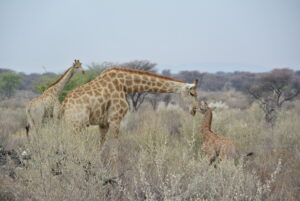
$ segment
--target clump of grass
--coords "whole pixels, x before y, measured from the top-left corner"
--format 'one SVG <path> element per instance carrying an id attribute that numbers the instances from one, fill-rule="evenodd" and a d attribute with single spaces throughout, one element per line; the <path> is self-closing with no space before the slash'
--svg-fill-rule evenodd
<path id="1" fill-rule="evenodd" d="M 0 145 L 6 148 L 7 149 L 14 149 L 21 145 L 23 143 L 23 139 L 19 135 L 21 130 L 25 129 L 26 124 L 27 120 L 26 122 L 25 106 L 28 101 L 33 95 L 32 93 L 22 92 L 18 92 L 15 97 L 11 98 L 12 99 L 7 99 L 0 101 Z"/>

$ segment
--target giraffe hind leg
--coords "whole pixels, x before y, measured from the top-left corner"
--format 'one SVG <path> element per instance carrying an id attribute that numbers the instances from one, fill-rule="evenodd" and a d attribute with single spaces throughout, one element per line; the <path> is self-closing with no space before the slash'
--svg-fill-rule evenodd
<path id="1" fill-rule="evenodd" d="M 211 165 L 216 161 L 217 157 L 217 155 L 213 155 L 209 160 L 209 165 Z"/>
<path id="2" fill-rule="evenodd" d="M 209 165 L 210 165 L 214 164 L 214 168 L 218 167 L 216 166 L 217 160 L 218 159 L 220 154 L 219 154 L 218 150 L 217 152 L 216 150 L 210 158 L 210 160 Z"/>

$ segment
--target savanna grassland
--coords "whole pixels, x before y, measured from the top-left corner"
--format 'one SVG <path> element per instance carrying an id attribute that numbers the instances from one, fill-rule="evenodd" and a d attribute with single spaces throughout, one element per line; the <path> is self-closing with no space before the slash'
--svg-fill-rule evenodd
<path id="1" fill-rule="evenodd" d="M 299 200 L 300 194 L 300 123 L 300 104 L 299 100 L 290 103 L 278 113 L 276 124 L 273 128 L 264 122 L 264 114 L 256 102 L 250 104 L 244 96 L 234 91 L 225 91 L 221 92 L 202 92 L 201 95 L 217 106 L 213 120 L 213 131 L 233 139 L 243 153 L 254 152 L 254 156 L 251 160 L 236 162 L 228 160 L 218 162 L 217 167 L 209 166 L 209 161 L 200 153 L 201 139 L 199 135 L 199 128 L 202 115 L 191 116 L 185 108 L 184 102 L 177 96 L 173 96 L 173 102 L 167 106 L 162 101 L 154 111 L 149 103 L 144 103 L 138 112 L 128 113 L 122 124 L 120 142 L 118 150 L 119 168 L 119 175 L 115 178 L 112 172 L 112 164 L 108 153 L 110 149 L 110 137 L 106 141 L 104 148 L 100 150 L 98 142 L 99 136 L 97 127 L 91 127 L 79 134 L 74 134 L 67 130 L 58 122 L 48 122 L 38 133 L 30 135 L 30 140 L 26 139 L 25 131 L 26 119 L 24 109 L 26 102 L 35 95 L 29 93 L 19 92 L 15 97 L 8 100 L 1 101 L 0 128 L 2 149 L 13 150 L 17 153 L 17 158 L 11 154 L 6 156 L 6 160 L 1 162 L 0 187 L 0 200 L 37 200 L 41 201 L 62 200 L 180 200 L 281 200 Z M 229 100 L 219 103 L 215 101 L 224 99 Z"/>

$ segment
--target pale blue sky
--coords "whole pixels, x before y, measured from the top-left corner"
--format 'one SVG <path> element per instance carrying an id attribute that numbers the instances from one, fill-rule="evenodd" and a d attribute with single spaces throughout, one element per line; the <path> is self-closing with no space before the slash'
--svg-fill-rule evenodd
<path id="1" fill-rule="evenodd" d="M 30 72 L 44 72 L 43 65 L 48 71 L 57 72 L 62 72 L 71 65 L 74 59 L 80 59 L 83 64 L 87 65 L 93 62 L 100 63 L 104 61 L 121 62 L 139 59 L 147 59 L 158 64 L 159 69 L 169 68 L 174 72 L 179 70 L 220 71 L 267 71 L 274 68 L 287 67 L 300 71 L 300 0 L 294 0 L 162 0 L 38 0 L 0 0 L 0 68 L 10 68 L 17 71 Z"/>

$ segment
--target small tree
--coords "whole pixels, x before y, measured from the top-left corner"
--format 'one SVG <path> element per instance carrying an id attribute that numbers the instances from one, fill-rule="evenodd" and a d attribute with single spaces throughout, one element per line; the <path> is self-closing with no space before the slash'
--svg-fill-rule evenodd
<path id="1" fill-rule="evenodd" d="M 12 97 L 15 93 L 16 89 L 18 89 L 22 84 L 22 79 L 20 75 L 16 73 L 12 72 L 8 72 L 0 74 L 0 92 L 1 96 L 8 97 L 8 98 Z"/>
<path id="2" fill-rule="evenodd" d="M 135 60 L 137 61 L 133 61 L 126 63 L 124 63 L 119 65 L 120 67 L 132 69 L 145 71 L 150 72 L 156 72 L 155 65 L 156 67 L 156 64 L 146 60 Z M 146 92 L 135 92 L 131 94 L 130 94 L 126 97 L 129 104 L 131 110 L 136 112 L 144 101 L 148 93 Z"/>
<path id="3" fill-rule="evenodd" d="M 156 110 L 158 106 L 158 104 L 162 98 L 162 95 L 158 93 L 149 93 L 148 98 L 147 96 L 147 100 L 151 105 L 153 110 Z"/>
<path id="4" fill-rule="evenodd" d="M 260 102 L 260 105 L 263 110 L 265 114 L 265 120 L 269 123 L 274 124 L 277 116 L 277 110 L 282 107 L 285 102 L 290 101 L 300 94 L 300 77 L 295 74 L 293 70 L 287 69 L 274 69 L 273 71 L 259 75 L 256 79 L 254 84 L 248 88 L 248 92 L 252 97 Z"/>

